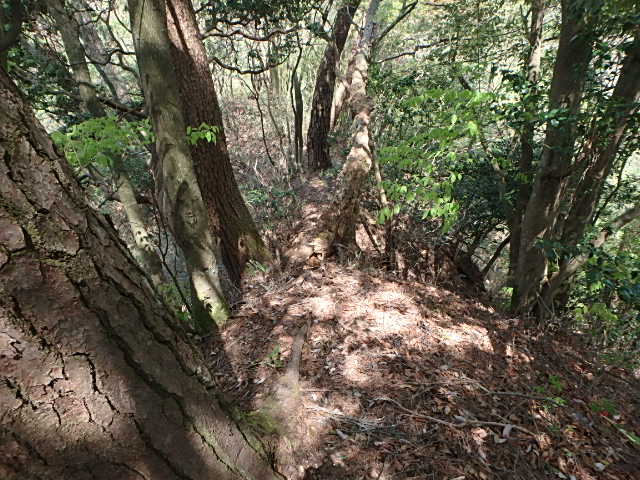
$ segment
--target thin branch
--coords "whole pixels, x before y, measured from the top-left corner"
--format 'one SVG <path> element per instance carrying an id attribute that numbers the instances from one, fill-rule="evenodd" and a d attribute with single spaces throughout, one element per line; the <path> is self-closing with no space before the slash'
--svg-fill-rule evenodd
<path id="1" fill-rule="evenodd" d="M 413 11 L 418 4 L 418 1 L 416 1 L 406 6 L 405 6 L 395 19 L 378 35 L 374 42 L 374 46 L 378 44 L 390 31 Z"/>
<path id="2" fill-rule="evenodd" d="M 403 57 L 404 56 L 414 56 L 418 51 L 436 46 L 441 44 L 450 42 L 452 40 L 449 38 L 444 38 L 446 39 L 441 39 L 433 43 L 427 44 L 415 44 L 413 51 L 408 51 L 402 52 L 398 54 L 390 56 L 376 62 L 377 63 L 381 63 Z"/>

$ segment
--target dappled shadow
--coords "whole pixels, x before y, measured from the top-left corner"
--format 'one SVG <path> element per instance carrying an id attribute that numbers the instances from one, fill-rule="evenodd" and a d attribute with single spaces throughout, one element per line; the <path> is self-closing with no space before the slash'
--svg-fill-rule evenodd
<path id="1" fill-rule="evenodd" d="M 353 266 L 325 263 L 318 268 L 303 268 L 298 276 L 289 280 L 260 278 L 251 286 L 241 318 L 222 333 L 225 343 L 239 347 L 228 355 L 238 370 L 248 372 L 249 383 L 236 391 L 243 409 L 258 409 L 288 358 L 288 349 L 298 327 L 310 319 L 312 323 L 301 366 L 304 411 L 299 420 L 306 435 L 297 455 L 299 478 L 467 478 L 540 479 L 563 475 L 580 479 L 599 478 L 601 468 L 613 479 L 632 479 L 640 467 L 632 443 L 613 423 L 630 432 L 639 430 L 636 382 L 620 371 L 621 380 L 583 357 L 578 340 L 556 333 L 552 336 L 527 328 L 520 319 L 505 317 L 480 300 L 450 290 L 368 274 Z M 270 363 L 267 356 L 278 349 L 282 353 L 280 364 Z M 338 477 L 322 473 L 329 464 L 341 470 Z"/>

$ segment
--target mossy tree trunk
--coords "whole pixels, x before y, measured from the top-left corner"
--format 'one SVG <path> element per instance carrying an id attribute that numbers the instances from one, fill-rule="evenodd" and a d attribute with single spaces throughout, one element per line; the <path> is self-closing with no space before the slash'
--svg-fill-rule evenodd
<path id="1" fill-rule="evenodd" d="M 209 216 L 199 186 L 187 138 L 179 84 L 173 69 L 174 61 L 167 29 L 166 6 L 164 0 L 129 0 L 129 9 L 134 42 L 145 100 L 156 138 L 158 164 L 155 169 L 160 179 L 158 197 L 161 212 L 170 230 L 184 254 L 196 303 L 192 310 L 200 327 L 205 329 L 209 320 L 221 325 L 228 317 L 229 308 L 222 290 L 220 275 L 220 238 L 215 236 L 210 225 Z"/>
<path id="2" fill-rule="evenodd" d="M 211 390 L 211 377 L 202 360 L 148 284 L 108 222 L 85 204 L 82 192 L 69 169 L 4 72 L 0 73 L 0 304 L 0 477 L 9 480 L 39 479 L 44 480 L 75 479 L 131 480 L 274 479 L 272 471 L 248 444 L 244 436 L 222 410 Z"/>
<path id="3" fill-rule="evenodd" d="M 199 141 L 190 147 L 195 172 L 208 215 L 210 226 L 214 236 L 220 238 L 222 257 L 231 284 L 239 289 L 242 272 L 248 260 L 268 261 L 269 254 L 238 188 L 233 172 L 228 152 L 222 116 L 209 65 L 209 60 L 202 41 L 191 0 L 167 0 L 167 17 L 169 36 L 171 43 L 171 57 L 182 102 L 182 114 L 187 125 L 196 128 L 203 123 L 218 128 L 215 142 Z"/>

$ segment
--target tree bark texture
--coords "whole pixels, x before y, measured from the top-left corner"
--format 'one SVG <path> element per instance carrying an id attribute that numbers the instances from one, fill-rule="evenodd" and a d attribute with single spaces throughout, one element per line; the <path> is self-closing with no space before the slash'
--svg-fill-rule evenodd
<path id="1" fill-rule="evenodd" d="M 198 300 L 192 310 L 196 315 L 196 322 L 204 329 L 209 318 L 220 324 L 228 318 L 229 309 L 221 287 L 219 259 L 220 253 L 219 239 L 214 236 L 209 224 L 209 216 L 199 186 L 186 136 L 186 127 L 177 79 L 172 68 L 173 61 L 167 29 L 166 6 L 164 0 L 129 0 L 129 9 L 134 42 L 146 103 L 156 138 L 156 149 L 159 162 L 155 169 L 161 180 L 155 184 L 161 188 L 158 195 L 160 209 L 171 232 L 184 253 L 192 287 Z"/>
<path id="2" fill-rule="evenodd" d="M 372 0 L 369 5 L 364 29 L 354 59 L 354 68 L 350 86 L 350 108 L 354 114 L 352 146 L 340 175 L 339 184 L 336 200 L 332 206 L 326 223 L 332 237 L 330 250 L 334 250 L 338 247 L 349 249 L 356 247 L 355 231 L 359 218 L 359 205 L 361 192 L 372 165 L 372 144 L 370 137 L 370 125 L 373 103 L 367 94 L 368 74 L 370 55 L 375 35 L 375 19 L 381 0 Z"/>
<path id="3" fill-rule="evenodd" d="M 346 42 L 353 17 L 361 0 L 348 0 L 338 9 L 332 31 L 332 36 L 325 50 L 323 58 L 318 68 L 312 103 L 311 113 L 307 139 L 307 171 L 312 172 L 324 170 L 331 167 L 331 161 L 328 143 L 328 138 L 331 122 L 331 111 L 336 80 L 336 69 Z"/>
<path id="4" fill-rule="evenodd" d="M 190 148 L 198 184 L 202 193 L 213 235 L 221 239 L 222 258 L 231 282 L 235 287 L 239 287 L 244 266 L 248 260 L 267 261 L 270 257 L 236 183 L 228 153 L 222 117 L 209 65 L 208 57 L 202 42 L 191 0 L 167 0 L 167 20 L 171 49 L 171 55 L 182 102 L 182 112 L 186 125 L 196 128 L 203 123 L 218 127 L 216 142 L 201 140 Z"/>
<path id="5" fill-rule="evenodd" d="M 292 85 L 292 107 L 294 115 L 294 150 L 296 168 L 302 170 L 304 142 L 303 137 L 304 106 L 301 85 L 296 70 L 294 70 L 291 77 Z"/>
<path id="6" fill-rule="evenodd" d="M 131 250 L 143 268 L 149 275 L 156 286 L 164 282 L 162 263 L 158 254 L 150 241 L 151 235 L 146 225 L 143 207 L 137 203 L 134 189 L 126 171 L 120 159 L 114 158 L 112 162 L 112 168 L 115 177 L 118 196 L 122 203 L 134 240 Z M 50 4 L 50 8 L 62 37 L 65 49 L 71 68 L 74 79 L 78 85 L 81 99 L 87 111 L 95 117 L 104 117 L 106 113 L 97 96 L 96 91 L 87 62 L 84 48 L 80 42 L 79 25 L 61 0 L 56 0 Z"/>
<path id="7" fill-rule="evenodd" d="M 586 14 L 585 9 L 589 8 L 580 0 L 562 0 L 562 21 L 558 51 L 556 57 L 550 90 L 549 110 L 558 110 L 560 116 L 556 124 L 548 123 L 544 143 L 541 163 L 536 175 L 525 213 L 523 217 L 518 267 L 516 274 L 517 286 L 514 290 L 514 304 L 516 311 L 525 311 L 535 304 L 542 281 L 546 274 L 547 262 L 544 252 L 539 244 L 553 229 L 559 210 L 563 188 L 570 174 L 576 136 L 577 117 L 579 113 L 586 79 L 595 39 L 592 22 L 597 15 L 597 11 Z"/>
<path id="8" fill-rule="evenodd" d="M 522 130 L 520 134 L 520 157 L 518 163 L 518 169 L 521 179 L 511 217 L 510 224 L 509 275 L 513 283 L 513 275 L 517 268 L 520 249 L 522 217 L 526 208 L 531 192 L 531 179 L 534 156 L 534 145 L 535 123 L 528 119 L 523 122 Z M 530 89 L 535 90 L 541 74 L 541 68 L 543 28 L 546 0 L 533 0 L 531 7 L 531 14 L 530 27 L 528 36 L 529 48 L 526 65 L 527 82 Z M 525 114 L 529 118 L 537 113 L 531 103 L 525 101 Z"/>
<path id="9" fill-rule="evenodd" d="M 210 374 L 201 359 L 149 285 L 107 220 L 85 205 L 82 192 L 65 161 L 59 157 L 53 145 L 6 75 L 0 70 L 0 419 L 0 477 L 7 480 L 52 479 L 157 480 L 172 479 L 270 479 L 273 475 L 209 392 Z"/>

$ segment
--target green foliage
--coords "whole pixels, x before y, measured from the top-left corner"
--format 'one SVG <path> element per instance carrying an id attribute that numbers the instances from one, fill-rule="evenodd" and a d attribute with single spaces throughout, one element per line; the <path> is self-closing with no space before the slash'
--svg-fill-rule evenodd
<path id="1" fill-rule="evenodd" d="M 410 211 L 421 219 L 441 219 L 442 231 L 446 232 L 453 226 L 464 203 L 465 192 L 457 187 L 461 184 L 465 174 L 483 161 L 484 157 L 480 150 L 483 134 L 484 114 L 494 100 L 493 95 L 465 90 L 445 88 L 422 89 L 419 95 L 406 96 L 387 108 L 387 121 L 398 131 L 408 132 L 380 149 L 379 160 L 385 174 L 383 186 L 392 205 L 381 209 L 378 214 L 378 223 L 384 223 L 403 211 Z M 401 96 L 404 87 L 416 87 L 414 80 L 406 77 L 395 79 L 388 77 L 380 82 L 396 81 L 396 85 L 391 87 Z"/>
<path id="2" fill-rule="evenodd" d="M 279 345 L 275 345 L 271 352 L 267 356 L 263 361 L 262 364 L 271 367 L 275 369 L 279 369 L 284 367 L 284 362 L 281 357 L 281 350 Z"/>
<path id="3" fill-rule="evenodd" d="M 191 317 L 187 305 L 185 305 L 178 289 L 179 287 L 174 283 L 166 283 L 157 286 L 158 291 L 167 305 L 175 316 L 182 321 L 187 323 L 191 323 Z"/>
<path id="4" fill-rule="evenodd" d="M 616 416 L 618 413 L 618 409 L 613 401 L 607 398 L 603 398 L 601 399 L 592 401 L 589 406 L 592 411 L 596 413 L 603 414 L 603 413 L 612 417 Z"/>
<path id="5" fill-rule="evenodd" d="M 638 350 L 640 343 L 640 248 L 632 226 L 628 226 L 628 231 L 623 233 L 617 245 L 613 244 L 605 248 L 595 249 L 586 247 L 590 257 L 584 269 L 577 278 L 571 293 L 570 305 L 576 327 L 588 334 L 594 345 L 598 346 L 603 354 L 603 359 L 614 364 L 625 365 L 637 365 L 640 361 Z"/>
<path id="6" fill-rule="evenodd" d="M 204 140 L 210 143 L 215 143 L 217 140 L 217 135 L 220 129 L 218 126 L 212 126 L 205 123 L 201 123 L 200 127 L 187 127 L 187 137 L 190 144 L 193 145 L 197 144 L 199 140 Z"/>
<path id="7" fill-rule="evenodd" d="M 92 164 L 111 168 L 114 158 L 121 158 L 129 153 L 133 153 L 144 143 L 148 142 L 150 137 L 150 128 L 148 120 L 129 122 L 114 116 L 107 116 L 90 119 L 73 125 L 64 131 L 53 132 L 51 136 L 54 141 L 63 151 L 70 164 L 76 167 L 82 167 Z"/>

